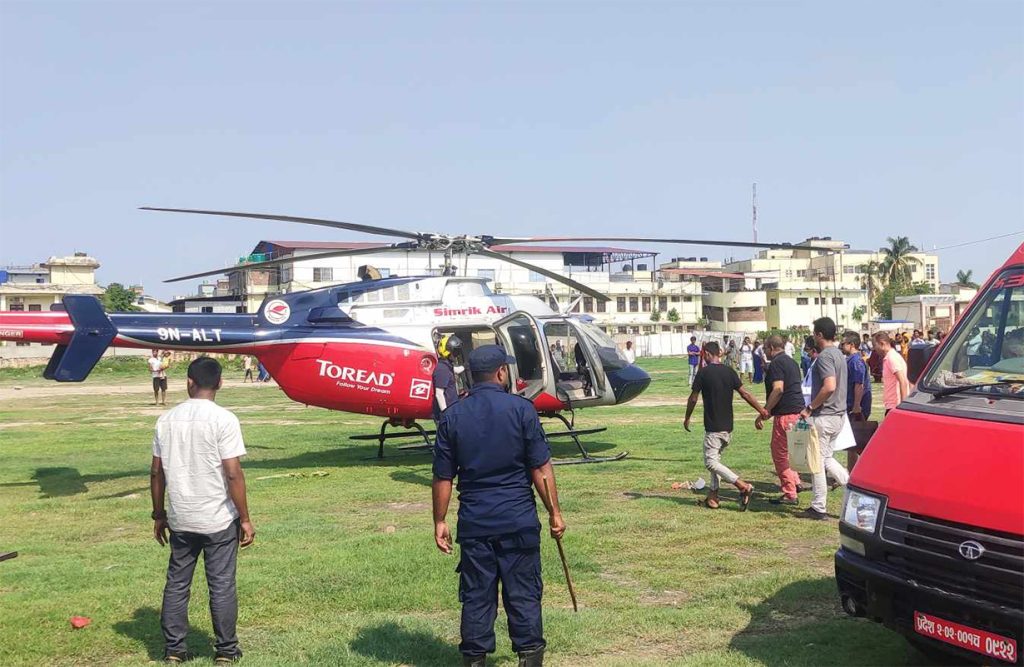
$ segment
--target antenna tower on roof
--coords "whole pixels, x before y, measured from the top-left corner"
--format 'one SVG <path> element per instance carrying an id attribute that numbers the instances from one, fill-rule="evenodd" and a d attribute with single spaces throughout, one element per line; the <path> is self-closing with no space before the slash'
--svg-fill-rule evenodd
<path id="1" fill-rule="evenodd" d="M 757 194 L 756 181 L 752 186 L 752 218 L 753 238 L 753 242 L 757 243 L 758 234 L 757 223 Z"/>

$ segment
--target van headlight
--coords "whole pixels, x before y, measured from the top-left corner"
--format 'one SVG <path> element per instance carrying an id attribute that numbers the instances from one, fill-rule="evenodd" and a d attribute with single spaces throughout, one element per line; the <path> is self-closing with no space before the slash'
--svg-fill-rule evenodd
<path id="1" fill-rule="evenodd" d="M 853 489 L 848 489 L 845 498 L 841 518 L 842 522 L 854 528 L 870 533 L 874 533 L 882 511 L 883 498 Z"/>

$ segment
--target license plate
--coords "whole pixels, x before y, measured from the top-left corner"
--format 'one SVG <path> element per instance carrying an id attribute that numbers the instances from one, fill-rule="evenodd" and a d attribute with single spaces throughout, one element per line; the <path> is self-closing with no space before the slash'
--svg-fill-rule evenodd
<path id="1" fill-rule="evenodd" d="M 983 630 L 976 629 L 915 610 L 914 615 L 914 628 L 918 634 L 941 641 L 974 652 L 1011 663 L 1016 662 L 1018 656 L 1016 640 Z"/>

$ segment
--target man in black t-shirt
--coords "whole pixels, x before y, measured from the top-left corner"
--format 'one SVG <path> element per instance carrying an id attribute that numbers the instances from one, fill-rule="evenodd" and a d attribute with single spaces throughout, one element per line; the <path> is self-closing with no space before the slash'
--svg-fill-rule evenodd
<path id="1" fill-rule="evenodd" d="M 709 342 L 704 347 L 704 355 L 707 365 L 697 373 L 692 386 L 692 392 L 688 400 L 684 424 L 685 431 L 689 432 L 691 417 L 699 397 L 703 398 L 705 435 L 703 444 L 705 465 L 710 473 L 710 491 L 703 504 L 712 509 L 719 508 L 719 477 L 733 484 L 740 492 L 741 511 L 747 509 L 753 489 L 752 485 L 742 480 L 732 471 L 721 463 L 721 452 L 730 444 L 733 427 L 733 391 L 735 391 L 763 417 L 769 415 L 743 385 L 735 370 L 721 363 L 721 351 L 717 342 Z"/>
<path id="2" fill-rule="evenodd" d="M 802 392 L 802 377 L 800 369 L 795 360 L 785 354 L 785 342 L 781 336 L 770 336 L 765 343 L 764 348 L 767 358 L 771 360 L 765 379 L 767 397 L 765 408 L 773 416 L 773 423 L 771 439 L 771 454 L 776 471 L 779 477 L 782 496 L 771 500 L 775 504 L 798 504 L 797 492 L 800 481 L 798 473 L 789 467 L 787 433 L 798 420 L 805 404 Z M 759 416 L 755 421 L 755 427 L 761 431 L 766 417 Z"/>

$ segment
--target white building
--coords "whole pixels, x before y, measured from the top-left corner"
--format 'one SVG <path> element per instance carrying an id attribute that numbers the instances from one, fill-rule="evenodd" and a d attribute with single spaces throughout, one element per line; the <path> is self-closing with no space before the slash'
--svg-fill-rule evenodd
<path id="1" fill-rule="evenodd" d="M 599 247 L 510 245 L 495 246 L 492 250 L 565 276 L 609 296 L 606 302 L 580 295 L 570 288 L 535 271 L 481 255 L 457 258 L 458 274 L 489 278 L 493 290 L 498 293 L 539 296 L 557 309 L 593 315 L 596 324 L 611 333 L 631 333 L 693 330 L 702 315 L 701 287 L 698 282 L 667 281 L 654 270 L 655 253 L 614 247 Z M 311 289 L 358 280 L 358 268 L 363 265 L 372 265 L 385 277 L 392 275 L 440 275 L 443 269 L 444 254 L 425 251 L 393 250 L 377 243 L 261 241 L 244 260 L 251 262 L 294 256 L 295 260 L 271 269 L 231 271 L 228 275 L 228 291 L 247 312 L 255 312 L 266 295 Z M 380 252 L 318 260 L 302 260 L 304 256 L 335 250 L 367 250 L 380 247 Z M 200 306 L 198 301 L 190 298 L 189 308 Z"/>

